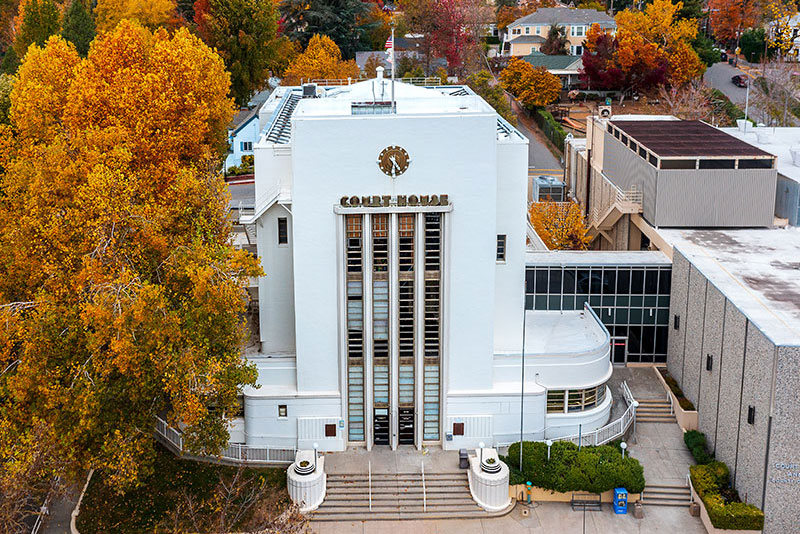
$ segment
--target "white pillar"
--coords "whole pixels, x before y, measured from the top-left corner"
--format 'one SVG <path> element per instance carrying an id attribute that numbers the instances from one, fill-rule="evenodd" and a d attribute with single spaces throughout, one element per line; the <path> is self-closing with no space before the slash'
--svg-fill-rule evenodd
<path id="1" fill-rule="evenodd" d="M 424 356 L 423 335 L 424 313 L 424 213 L 416 213 L 414 253 L 414 271 L 415 275 L 414 294 L 415 318 L 414 322 L 415 328 L 415 384 L 415 443 L 418 449 L 422 448 L 424 411 L 423 400 Z"/>
<path id="2" fill-rule="evenodd" d="M 363 278 L 363 296 L 364 336 L 364 390 L 365 408 L 364 412 L 365 420 L 365 437 L 367 451 L 371 450 L 374 441 L 373 430 L 374 406 L 372 356 L 373 333 L 372 320 L 373 316 L 372 295 L 372 222 L 370 214 L 364 213 L 362 234 L 363 238 L 363 264 L 362 268 Z"/>
<path id="3" fill-rule="evenodd" d="M 392 450 L 396 450 L 398 443 L 399 421 L 398 403 L 399 371 L 398 331 L 399 311 L 399 304 L 398 297 L 399 293 L 398 238 L 398 213 L 390 213 L 389 218 L 389 316 L 389 357 L 390 412 L 390 442 Z"/>

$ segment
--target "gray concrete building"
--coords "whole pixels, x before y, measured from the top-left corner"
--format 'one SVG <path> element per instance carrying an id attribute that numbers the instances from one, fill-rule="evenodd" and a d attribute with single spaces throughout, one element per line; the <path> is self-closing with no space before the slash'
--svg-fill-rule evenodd
<path id="1" fill-rule="evenodd" d="M 766 515 L 765 534 L 800 533 L 800 401 L 797 396 L 800 389 L 800 227 L 782 229 L 718 230 L 658 230 L 673 247 L 672 285 L 667 367 L 698 411 L 699 425 L 716 457 L 730 466 L 732 482 L 743 500 L 761 507 Z"/>

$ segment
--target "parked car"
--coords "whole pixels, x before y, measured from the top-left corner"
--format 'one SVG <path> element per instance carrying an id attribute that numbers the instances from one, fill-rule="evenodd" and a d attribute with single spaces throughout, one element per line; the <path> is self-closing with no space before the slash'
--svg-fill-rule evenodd
<path id="1" fill-rule="evenodd" d="M 738 87 L 742 88 L 747 87 L 748 83 L 748 79 L 747 79 L 746 75 L 736 75 L 731 78 L 732 83 Z"/>

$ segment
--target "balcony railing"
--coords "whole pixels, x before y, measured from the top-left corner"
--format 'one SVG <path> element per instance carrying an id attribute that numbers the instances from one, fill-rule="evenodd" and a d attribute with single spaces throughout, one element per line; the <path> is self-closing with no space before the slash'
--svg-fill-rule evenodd
<path id="1" fill-rule="evenodd" d="M 642 211 L 643 193 L 635 187 L 628 191 L 624 191 L 614 184 L 604 175 L 601 185 L 600 200 L 592 209 L 590 222 L 594 227 L 599 227 L 613 209 L 618 209 L 622 213 L 638 213 Z"/>
<path id="2" fill-rule="evenodd" d="M 261 448 L 238 444 L 229 444 L 218 456 L 201 456 L 201 458 L 218 461 L 237 463 L 280 465 L 290 465 L 295 460 L 296 448 Z M 182 432 L 172 427 L 162 419 L 156 416 L 156 435 L 166 445 L 176 453 L 189 456 L 194 456 L 185 452 Z"/>
<path id="3" fill-rule="evenodd" d="M 623 436 L 635 421 L 638 403 L 634 398 L 626 382 L 624 380 L 621 387 L 624 400 L 628 406 L 626 410 L 621 417 L 599 429 L 586 433 L 574 434 L 553 439 L 553 441 L 570 441 L 581 446 L 596 446 L 605 444 L 615 440 Z"/>

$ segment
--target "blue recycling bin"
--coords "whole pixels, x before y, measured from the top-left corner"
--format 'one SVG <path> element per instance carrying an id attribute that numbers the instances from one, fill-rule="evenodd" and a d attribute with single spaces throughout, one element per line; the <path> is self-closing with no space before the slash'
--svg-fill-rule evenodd
<path id="1" fill-rule="evenodd" d="M 624 488 L 614 488 L 614 494 L 613 505 L 615 514 L 627 514 L 628 498 L 628 491 Z"/>

